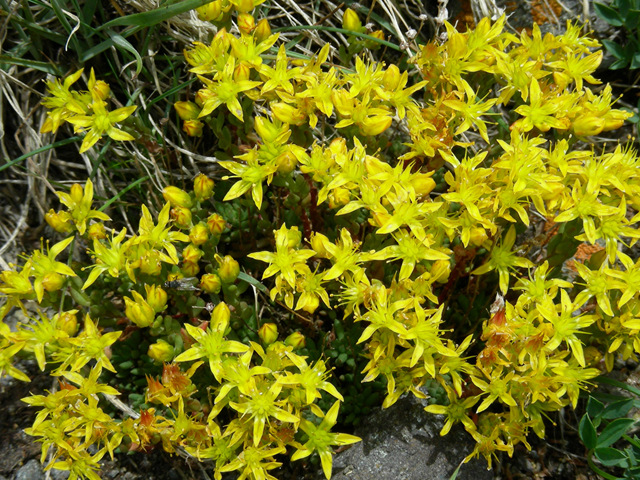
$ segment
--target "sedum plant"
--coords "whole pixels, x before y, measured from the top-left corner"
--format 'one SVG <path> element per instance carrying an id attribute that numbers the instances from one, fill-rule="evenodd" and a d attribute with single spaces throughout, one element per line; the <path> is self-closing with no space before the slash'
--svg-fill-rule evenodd
<path id="1" fill-rule="evenodd" d="M 105 229 L 109 216 L 93 207 L 92 181 L 58 194 L 64 209 L 47 214 L 47 222 L 66 239 L 31 253 L 22 264 L 0 274 L 0 291 L 6 298 L 0 317 L 34 302 L 39 312 L 13 330 L 1 324 L 0 371 L 27 382 L 28 376 L 14 365 L 19 355 L 34 354 L 40 368 L 59 378 L 60 389 L 24 399 L 40 411 L 28 432 L 42 443 L 43 462 L 50 448 L 54 453 L 47 469 L 70 470 L 72 478 L 98 478 L 99 460 L 118 451 L 145 451 L 156 445 L 213 463 L 218 480 L 224 472 L 237 471 L 242 478 L 269 479 L 287 454 L 294 461 L 318 455 L 327 479 L 331 474 L 333 448 L 360 440 L 351 434 L 333 432 L 345 397 L 360 398 L 353 379 L 382 388 L 382 407 L 390 407 L 405 393 L 425 398 L 425 384 L 433 394 L 426 411 L 446 417 L 443 435 L 460 422 L 477 443 L 467 460 L 482 454 L 490 464 L 497 451 L 512 452 L 532 432 L 544 438 L 546 414 L 573 404 L 602 369 L 612 370 L 617 355 L 626 359 L 639 353 L 639 265 L 626 250 L 640 236 L 634 226 L 640 219 L 640 168 L 635 150 L 621 146 L 600 153 L 584 146 L 590 136 L 620 128 L 629 114 L 615 108 L 609 85 L 599 89 L 594 73 L 603 57 L 597 42 L 570 23 L 564 35 L 504 33 L 504 18 L 463 33 L 446 24 L 446 39 L 417 47 L 407 70 L 357 57 L 353 67 L 330 65 L 328 44 L 312 58 L 292 58 L 267 22 L 251 17 L 253 2 L 216 0 L 199 9 L 199 15 L 220 28 L 210 44 L 196 43 L 185 51 L 185 61 L 202 86 L 193 97 L 174 104 L 187 136 L 206 138 L 217 152 L 220 182 L 198 174 L 190 192 L 170 185 L 163 190 L 165 205 L 140 205 L 138 232 Z M 126 133 L 115 126 L 133 112 L 134 106 L 108 111 L 105 100 L 108 87 L 91 76 L 88 93 L 70 89 L 82 72 L 48 84 L 46 132 L 68 122 L 85 135 L 81 150 L 88 150 L 105 134 L 116 140 L 137 140 L 134 126 Z M 565 265 L 581 243 L 604 246 L 569 277 Z M 118 406 L 117 395 L 127 393 L 134 408 L 123 419 L 103 398 Z M 361 28 L 354 11 L 344 15 L 347 31 Z M 367 412 L 365 405 L 352 407 L 348 419 Z M 546 223 L 549 229 L 535 237 L 530 232 Z M 229 33 L 233 18 L 240 33 Z"/>

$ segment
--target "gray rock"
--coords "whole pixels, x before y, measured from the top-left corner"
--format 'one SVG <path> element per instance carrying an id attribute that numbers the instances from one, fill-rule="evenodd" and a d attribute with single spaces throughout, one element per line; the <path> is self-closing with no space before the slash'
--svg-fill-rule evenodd
<path id="1" fill-rule="evenodd" d="M 475 443 L 472 437 L 459 425 L 455 425 L 447 435 L 442 438 L 439 434 L 444 422 L 442 416 L 435 416 L 424 411 L 425 403 L 411 395 L 406 395 L 390 408 L 374 412 L 354 433 L 363 439 L 334 458 L 332 480 L 448 480 L 462 460 L 473 450 Z M 487 462 L 482 458 L 473 460 L 461 467 L 457 480 L 493 480 L 493 473 L 487 470 Z M 324 477 L 320 472 L 319 479 Z"/>
<path id="2" fill-rule="evenodd" d="M 52 473 L 50 474 L 52 480 L 67 480 L 70 475 L 70 471 L 58 470 L 53 469 L 49 471 Z"/>
<path id="3" fill-rule="evenodd" d="M 30 460 L 17 471 L 15 478 L 15 480 L 44 480 L 45 476 L 43 472 L 41 464 L 38 460 L 33 459 Z"/>

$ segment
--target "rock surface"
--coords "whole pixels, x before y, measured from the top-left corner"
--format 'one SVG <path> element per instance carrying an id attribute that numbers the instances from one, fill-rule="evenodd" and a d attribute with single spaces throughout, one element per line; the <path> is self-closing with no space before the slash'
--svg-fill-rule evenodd
<path id="1" fill-rule="evenodd" d="M 441 437 L 439 433 L 443 425 L 443 417 L 430 414 L 423 410 L 426 403 L 408 394 L 387 410 L 376 410 L 354 433 L 363 440 L 334 458 L 332 480 L 449 480 L 458 465 L 473 449 L 475 442 L 460 425 L 455 425 L 447 436 Z M 462 466 L 456 480 L 490 480 L 494 478 L 492 471 L 488 471 L 486 461 L 482 458 L 473 460 Z M 320 471 L 317 479 L 325 478 Z"/>

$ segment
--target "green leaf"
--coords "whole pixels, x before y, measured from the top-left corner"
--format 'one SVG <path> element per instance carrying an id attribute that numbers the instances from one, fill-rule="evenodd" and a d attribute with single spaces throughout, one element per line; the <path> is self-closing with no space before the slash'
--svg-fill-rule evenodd
<path id="1" fill-rule="evenodd" d="M 7 55 L 0 55 L 0 64 L 5 64 L 21 66 L 32 68 L 39 71 L 53 75 L 58 76 L 62 76 L 61 72 L 57 68 L 56 66 L 47 62 L 38 61 L 26 59 L 18 58 Z"/>
<path id="2" fill-rule="evenodd" d="M 630 68 L 633 69 L 640 68 L 640 52 L 636 52 L 638 53 L 635 53 L 631 61 L 631 63 Z"/>
<path id="3" fill-rule="evenodd" d="M 616 380 L 603 376 L 598 376 L 593 380 L 599 383 L 611 385 L 625 390 L 637 396 L 640 396 L 640 389 L 631 386 L 623 382 Z"/>
<path id="4" fill-rule="evenodd" d="M 596 457 L 603 465 L 608 466 L 618 466 L 624 468 L 628 467 L 628 462 L 627 457 L 624 453 L 614 448 L 607 447 L 605 448 L 596 448 L 594 452 Z"/>
<path id="5" fill-rule="evenodd" d="M 633 419 L 621 418 L 611 422 L 601 433 L 596 442 L 598 447 L 608 447 L 617 441 L 635 422 Z"/>
<path id="6" fill-rule="evenodd" d="M 618 0 L 618 9 L 619 15 L 622 20 L 626 22 L 627 16 L 631 7 L 631 3 L 630 0 Z"/>
<path id="7" fill-rule="evenodd" d="M 175 16 L 197 8 L 206 4 L 211 3 L 212 0 L 187 0 L 177 2 L 171 5 L 164 6 L 147 12 L 129 15 L 115 19 L 105 24 L 97 29 L 100 30 L 117 26 L 128 26 L 149 27 L 167 20 Z"/>
<path id="8" fill-rule="evenodd" d="M 604 45 L 609 53 L 610 53 L 616 58 L 620 60 L 628 59 L 626 52 L 623 46 L 611 41 L 607 40 L 602 40 L 603 45 Z"/>
<path id="9" fill-rule="evenodd" d="M 633 399 L 625 399 L 613 403 L 607 406 L 602 413 L 602 418 L 607 419 L 618 419 L 626 416 L 629 411 L 633 408 Z"/>
<path id="10" fill-rule="evenodd" d="M 628 14 L 626 18 L 625 23 L 626 28 L 630 30 L 634 30 L 637 28 L 640 18 L 640 11 L 638 10 L 631 10 Z"/>
<path id="11" fill-rule="evenodd" d="M 239 272 L 238 277 L 239 279 L 245 281 L 250 284 L 254 286 L 262 292 L 268 295 L 269 294 L 269 290 L 260 282 L 258 280 L 243 272 Z"/>
<path id="12" fill-rule="evenodd" d="M 110 32 L 111 38 L 113 40 L 114 44 L 119 46 L 133 54 L 136 60 L 136 77 L 139 75 L 142 69 L 142 59 L 139 53 L 131 43 L 121 36 Z"/>
<path id="13" fill-rule="evenodd" d="M 579 425 L 579 435 L 581 439 L 587 448 L 587 449 L 591 450 L 595 448 L 597 444 L 597 435 L 596 431 L 588 414 L 585 414 L 582 418 Z"/>
<path id="14" fill-rule="evenodd" d="M 591 418 L 596 418 L 604 411 L 605 407 L 603 403 L 593 397 L 589 397 L 587 405 L 587 412 Z"/>
<path id="15" fill-rule="evenodd" d="M 608 23 L 613 26 L 622 26 L 623 22 L 619 14 L 616 10 L 609 6 L 601 3 L 594 3 L 594 7 L 598 15 Z"/>

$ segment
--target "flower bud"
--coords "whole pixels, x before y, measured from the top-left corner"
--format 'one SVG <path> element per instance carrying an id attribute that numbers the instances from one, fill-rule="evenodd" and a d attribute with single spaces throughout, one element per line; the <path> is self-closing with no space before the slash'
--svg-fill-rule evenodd
<path id="1" fill-rule="evenodd" d="M 150 345 L 148 350 L 147 355 L 154 360 L 158 362 L 169 362 L 173 359 L 175 354 L 175 350 L 173 346 L 167 342 L 159 338 L 156 343 Z"/>
<path id="2" fill-rule="evenodd" d="M 222 4 L 220 0 L 215 0 L 211 2 L 196 9 L 199 19 L 203 21 L 207 21 L 212 22 L 217 20 L 220 16 L 222 12 Z"/>
<path id="3" fill-rule="evenodd" d="M 240 82 L 249 80 L 251 73 L 251 67 L 243 62 L 234 68 L 233 79 L 236 82 Z"/>
<path id="4" fill-rule="evenodd" d="M 125 309 L 125 314 L 130 321 L 138 326 L 143 328 L 151 325 L 155 318 L 155 314 L 154 310 L 137 291 L 131 291 L 134 301 L 128 297 L 124 297 L 126 306 Z"/>
<path id="5" fill-rule="evenodd" d="M 83 187 L 79 184 L 73 184 L 71 188 L 70 189 L 70 196 L 73 201 L 74 202 L 79 205 L 81 202 L 84 196 L 84 191 Z"/>
<path id="6" fill-rule="evenodd" d="M 329 242 L 329 238 L 320 233 L 314 232 L 311 234 L 310 243 L 312 248 L 316 253 L 318 257 L 323 258 L 329 258 L 330 255 L 324 246 L 325 242 Z"/>
<path id="7" fill-rule="evenodd" d="M 220 302 L 214 309 L 211 315 L 212 329 L 219 331 L 225 331 L 230 321 L 230 315 L 231 315 L 229 307 L 224 302 Z"/>
<path id="8" fill-rule="evenodd" d="M 237 18 L 237 25 L 240 31 L 244 35 L 250 35 L 253 30 L 255 29 L 256 25 L 254 17 L 248 13 L 240 13 Z"/>
<path id="9" fill-rule="evenodd" d="M 200 288 L 206 292 L 216 294 L 220 292 L 221 286 L 221 280 L 217 274 L 206 274 L 202 276 L 200 284 Z"/>
<path id="10" fill-rule="evenodd" d="M 42 285 L 46 291 L 51 292 L 61 289 L 65 282 L 66 278 L 62 275 L 56 272 L 51 272 L 46 274 L 45 274 L 42 281 Z"/>
<path id="11" fill-rule="evenodd" d="M 171 203 L 172 208 L 177 206 L 185 208 L 192 208 L 192 201 L 188 193 L 185 192 L 177 187 L 173 186 L 169 186 L 164 188 L 162 193 L 165 200 Z"/>
<path id="12" fill-rule="evenodd" d="M 578 136 L 587 136 L 596 135 L 602 132 L 605 125 L 605 121 L 603 118 L 591 116 L 581 116 L 574 120 L 572 123 L 574 133 Z"/>
<path id="13" fill-rule="evenodd" d="M 193 245 L 198 246 L 204 244 L 208 240 L 209 232 L 206 224 L 201 222 L 192 227 L 189 234 L 189 239 Z"/>
<path id="14" fill-rule="evenodd" d="M 253 10 L 254 8 L 254 0 L 233 0 L 232 3 L 236 6 L 236 10 L 239 12 L 249 12 Z"/>
<path id="15" fill-rule="evenodd" d="M 285 151 L 277 157 L 276 162 L 278 166 L 277 172 L 283 175 L 290 173 L 295 169 L 298 163 L 297 157 L 290 151 Z"/>
<path id="16" fill-rule="evenodd" d="M 258 334 L 264 345 L 268 346 L 276 341 L 278 337 L 278 330 L 276 325 L 272 323 L 264 323 L 258 331 Z"/>
<path id="17" fill-rule="evenodd" d="M 200 259 L 203 256 L 204 252 L 191 243 L 183 250 L 182 254 L 184 262 L 197 263 Z"/>
<path id="18" fill-rule="evenodd" d="M 105 229 L 103 223 L 93 223 L 88 227 L 87 232 L 88 238 L 91 240 L 98 240 L 103 239 L 107 237 Z"/>
<path id="19" fill-rule="evenodd" d="M 60 233 L 70 233 L 74 231 L 75 227 L 71 217 L 67 212 L 61 212 L 57 213 L 52 209 L 45 215 L 45 219 L 50 226 L 55 230 Z"/>
<path id="20" fill-rule="evenodd" d="M 218 271 L 218 275 L 223 283 L 228 284 L 234 283 L 238 276 L 240 271 L 239 264 L 233 257 L 227 255 L 223 258 L 216 254 L 216 259 L 219 265 Z"/>
<path id="21" fill-rule="evenodd" d="M 159 286 L 146 284 L 145 288 L 147 295 L 147 302 L 153 309 L 156 313 L 160 313 L 165 310 L 167 303 L 168 296 L 165 290 L 164 290 Z"/>
<path id="22" fill-rule="evenodd" d="M 329 195 L 329 208 L 336 209 L 350 202 L 350 193 L 348 189 L 339 187 L 331 191 Z"/>
<path id="23" fill-rule="evenodd" d="M 183 123 L 183 130 L 188 136 L 193 137 L 200 137 L 202 136 L 204 124 L 199 120 L 185 120 Z"/>
<path id="24" fill-rule="evenodd" d="M 399 69 L 396 65 L 392 64 L 386 69 L 383 78 L 383 83 L 384 87 L 388 90 L 395 90 L 399 83 L 401 75 Z"/>
<path id="25" fill-rule="evenodd" d="M 272 33 L 268 20 L 264 18 L 257 23 L 254 33 L 254 37 L 258 43 L 260 43 L 268 38 Z"/>
<path id="26" fill-rule="evenodd" d="M 343 18 L 343 28 L 348 31 L 359 32 L 362 30 L 362 25 L 360 20 L 356 12 L 349 8 L 347 8 L 344 13 Z"/>
<path id="27" fill-rule="evenodd" d="M 204 88 L 197 91 L 195 97 L 195 101 L 198 106 L 202 107 L 206 101 L 212 99 L 214 95 L 214 94 L 211 90 Z"/>
<path id="28" fill-rule="evenodd" d="M 271 104 L 271 108 L 273 116 L 279 120 L 290 125 L 297 125 L 299 126 L 305 123 L 306 119 L 306 115 L 299 109 L 287 104 L 282 102 L 281 102 Z"/>
<path id="29" fill-rule="evenodd" d="M 195 103 L 188 101 L 181 101 L 174 103 L 174 107 L 179 116 L 183 120 L 192 120 L 197 119 L 202 109 Z"/>
<path id="30" fill-rule="evenodd" d="M 435 182 L 432 178 L 432 173 L 425 174 L 421 173 L 415 176 L 412 180 L 412 185 L 417 195 L 426 195 L 430 193 L 436 186 Z"/>
<path id="31" fill-rule="evenodd" d="M 101 80 L 97 80 L 94 85 L 90 89 L 92 96 L 96 97 L 103 101 L 107 99 L 110 95 L 110 89 L 109 85 L 105 82 Z"/>
<path id="32" fill-rule="evenodd" d="M 285 340 L 285 345 L 292 347 L 294 351 L 304 347 L 305 345 L 305 336 L 298 332 L 294 332 L 288 336 Z"/>
<path id="33" fill-rule="evenodd" d="M 221 235 L 226 227 L 226 223 L 224 219 L 220 214 L 214 213 L 208 217 L 207 222 L 207 226 L 212 235 Z"/>
<path id="34" fill-rule="evenodd" d="M 433 278 L 435 278 L 438 283 L 445 283 L 448 281 L 451 270 L 451 266 L 449 261 L 443 260 L 436 260 L 432 266 L 430 273 Z"/>
<path id="35" fill-rule="evenodd" d="M 184 261 L 180 270 L 184 277 L 193 277 L 197 275 L 199 273 L 200 269 L 199 265 L 197 263 L 189 262 L 185 261 L 185 263 Z"/>
<path id="36" fill-rule="evenodd" d="M 200 173 L 195 177 L 194 182 L 194 186 L 193 190 L 197 200 L 201 202 L 211 198 L 215 184 L 213 180 L 208 177 L 204 174 Z"/>
<path id="37" fill-rule="evenodd" d="M 53 317 L 57 319 L 56 324 L 58 329 L 64 331 L 70 337 L 74 336 L 78 329 L 78 324 L 76 314 L 79 310 L 72 310 L 61 313 L 60 315 L 57 314 Z"/>
<path id="38" fill-rule="evenodd" d="M 380 134 L 386 130 L 390 127 L 393 120 L 391 116 L 381 115 L 374 115 L 376 116 L 366 117 L 360 125 L 360 130 L 364 135 L 371 136 L 376 136 Z"/>
<path id="39" fill-rule="evenodd" d="M 301 242 L 302 237 L 302 233 L 297 226 L 290 227 L 290 229 L 286 231 L 287 240 L 287 244 L 288 248 L 295 248 L 299 246 Z"/>
<path id="40" fill-rule="evenodd" d="M 187 208 L 180 207 L 176 207 L 171 209 L 170 214 L 171 217 L 177 227 L 183 229 L 190 229 L 192 222 L 192 216 L 191 211 Z"/>
<path id="41" fill-rule="evenodd" d="M 480 227 L 472 227 L 470 233 L 470 240 L 473 245 L 479 247 L 486 241 L 488 237 L 486 232 L 484 228 Z"/>

